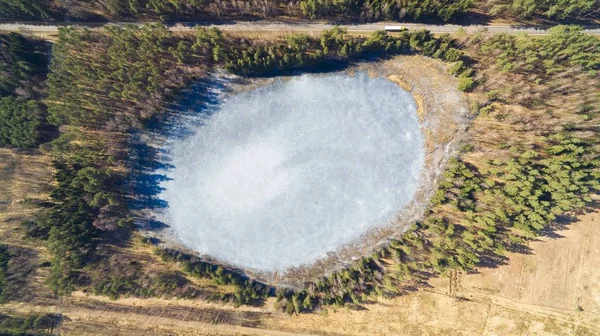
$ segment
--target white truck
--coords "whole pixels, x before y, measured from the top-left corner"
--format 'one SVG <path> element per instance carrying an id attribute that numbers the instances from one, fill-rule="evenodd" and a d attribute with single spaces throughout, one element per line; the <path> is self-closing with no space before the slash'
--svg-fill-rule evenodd
<path id="1" fill-rule="evenodd" d="M 403 26 L 399 25 L 397 26 L 393 25 L 395 26 L 385 26 L 384 29 L 385 31 L 390 32 L 400 32 L 406 30 L 407 30 L 407 28 Z"/>

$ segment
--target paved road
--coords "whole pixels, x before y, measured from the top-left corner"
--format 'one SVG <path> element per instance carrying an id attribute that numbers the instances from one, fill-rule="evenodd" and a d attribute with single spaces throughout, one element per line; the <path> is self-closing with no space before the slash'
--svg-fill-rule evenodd
<path id="1" fill-rule="evenodd" d="M 189 23 L 185 23 L 170 25 L 169 29 L 173 31 L 183 32 L 192 31 L 195 25 L 200 25 L 208 27 L 213 26 L 217 27 L 225 31 L 233 31 L 248 32 L 252 31 L 277 32 L 319 32 L 333 27 L 335 25 L 320 23 L 286 23 L 260 22 L 245 22 L 241 21 L 231 24 Z M 531 35 L 548 35 L 548 27 L 538 26 L 502 25 L 491 25 L 487 26 L 479 25 L 462 26 L 454 25 L 401 24 L 409 29 L 426 29 L 434 33 L 452 33 L 462 28 L 468 32 L 479 31 L 477 30 L 486 29 L 492 33 L 525 33 Z M 55 25 L 44 25 L 13 23 L 0 24 L 0 31 L 11 32 L 29 32 L 39 34 L 56 34 L 59 26 L 65 26 L 65 24 Z M 373 23 L 371 24 L 343 25 L 349 32 L 360 33 L 367 33 L 383 29 L 385 25 L 400 25 L 397 23 Z M 67 24 L 73 26 L 86 26 L 94 29 L 98 29 L 104 25 L 101 23 L 72 23 Z M 586 27 L 585 32 L 594 35 L 600 35 L 600 26 Z"/>

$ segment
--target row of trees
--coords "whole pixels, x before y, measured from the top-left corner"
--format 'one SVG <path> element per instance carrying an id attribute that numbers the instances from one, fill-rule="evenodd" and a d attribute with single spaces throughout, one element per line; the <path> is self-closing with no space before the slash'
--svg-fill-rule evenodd
<path id="1" fill-rule="evenodd" d="M 53 17 L 53 14 L 48 5 L 48 1 L 40 0 L 0 0 L 0 18 L 11 19 L 49 19 Z"/>
<path id="2" fill-rule="evenodd" d="M 352 62 L 363 60 L 389 57 L 398 54 L 419 54 L 454 63 L 452 74 L 456 75 L 459 79 L 459 88 L 463 91 L 468 91 L 474 86 L 473 71 L 466 66 L 471 61 L 460 51 L 455 46 L 452 38 L 447 33 L 436 39 L 430 32 L 425 30 L 405 31 L 397 35 L 390 35 L 383 31 L 379 31 L 366 38 L 349 36 L 344 28 L 335 27 L 330 30 L 324 31 L 319 39 L 313 39 L 305 35 L 295 35 L 287 39 L 286 43 L 272 44 L 247 45 L 242 47 L 218 47 L 219 55 L 215 55 L 215 60 L 222 60 L 227 71 L 237 74 L 249 76 L 264 75 L 271 75 L 311 69 L 313 70 L 332 66 L 332 61 L 346 65 Z"/>
<path id="3" fill-rule="evenodd" d="M 0 18 L 8 19 L 49 20 L 47 19 L 62 20 L 65 15 L 82 20 L 99 20 L 98 13 L 102 14 L 104 18 L 123 19 L 159 19 L 169 21 L 203 19 L 219 17 L 233 17 L 242 18 L 257 17 L 296 16 L 312 19 L 340 19 L 365 21 L 434 19 L 444 21 L 458 19 L 474 7 L 485 10 L 492 16 L 508 16 L 520 19 L 527 19 L 535 16 L 555 20 L 570 19 L 597 19 L 600 15 L 600 2 L 596 0 L 494 0 L 490 1 L 462 0 L 305 0 L 293 1 L 271 0 L 106 0 L 93 2 L 83 1 L 70 1 L 68 8 L 64 3 L 57 1 L 27 0 L 0 0 Z"/>
<path id="4" fill-rule="evenodd" d="M 244 0 L 240 1 L 222 0 L 173 0 L 169 1 L 161 0 L 142 0 L 138 1 L 126 0 L 106 0 L 104 6 L 110 16 L 117 17 L 142 17 L 145 15 L 157 16 L 163 20 L 184 19 L 224 17 L 234 16 L 239 17 L 249 17 L 253 16 L 266 17 L 272 17 L 278 15 L 292 13 L 285 2 L 280 0 Z"/>
<path id="5" fill-rule="evenodd" d="M 174 262 L 180 262 L 185 273 L 198 278 L 210 279 L 217 285 L 233 286 L 234 291 L 221 294 L 216 299 L 223 301 L 233 302 L 236 306 L 257 303 L 261 302 L 272 294 L 273 289 L 267 285 L 261 283 L 250 279 L 245 275 L 228 269 L 223 267 L 206 262 L 200 259 L 172 249 L 156 249 L 155 253 L 159 255 L 163 261 Z"/>
<path id="6" fill-rule="evenodd" d="M 105 0 L 92 2 L 79 0 L 71 1 L 67 4 L 60 1 L 30 0 L 0 0 L 0 18 L 14 20 L 47 20 L 62 21 L 66 17 L 78 20 L 98 21 L 110 18 L 123 20 L 132 19 L 193 20 L 221 17 L 270 17 L 281 15 L 300 14 L 295 1 L 286 2 L 278 0 L 162 0 Z"/>
<path id="7" fill-rule="evenodd" d="M 493 54 L 499 67 L 504 71 L 537 74 L 543 78 L 547 78 L 574 67 L 579 67 L 593 75 L 600 71 L 600 43 L 598 38 L 584 33 L 581 27 L 575 26 L 557 26 L 550 29 L 551 38 L 533 39 L 522 36 L 503 34 L 497 35 L 485 41 L 481 46 L 481 52 Z"/>
<path id="8" fill-rule="evenodd" d="M 0 0 L 0 17 L 14 19 L 59 19 L 65 15 L 88 19 L 95 18 L 94 12 L 103 12 L 107 17 L 123 19 L 132 18 L 159 18 L 163 20 L 174 20 L 222 17 L 249 17 L 304 16 L 309 19 L 322 18 L 339 18 L 344 17 L 365 20 L 391 20 L 408 19 L 417 20 L 423 17 L 434 17 L 447 21 L 465 12 L 471 7 L 473 0 L 452 1 L 448 0 L 429 0 L 425 1 L 407 0 L 363 0 L 359 1 L 337 0 L 303 0 L 299 1 L 263 0 L 244 0 L 240 1 L 220 0 L 106 0 L 91 4 L 83 1 L 75 2 L 75 8 L 64 8 L 60 1 L 50 4 L 46 1 L 34 0 Z"/>
<path id="9" fill-rule="evenodd" d="M 569 18 L 596 19 L 600 16 L 600 1 L 596 0 L 530 0 L 526 1 L 516 0 L 493 0 L 488 3 L 489 11 L 490 15 L 504 15 L 523 19 L 530 18 L 537 15 L 551 19 L 560 20 Z"/>
<path id="10" fill-rule="evenodd" d="M 40 102 L 43 97 L 44 80 L 47 70 L 44 43 L 28 39 L 19 34 L 12 33 L 0 36 L 0 146 L 7 146 L 19 148 L 33 148 L 42 141 L 42 132 L 46 126 L 45 118 L 46 114 L 45 106 Z"/>
<path id="11" fill-rule="evenodd" d="M 424 1 L 410 0 L 362 0 L 356 1 L 352 0 L 300 0 L 300 7 L 303 14 L 308 18 L 313 19 L 322 18 L 343 17 L 349 19 L 358 19 L 362 21 L 403 20 L 418 20 L 422 18 L 433 18 L 444 21 L 448 21 L 454 19 L 458 16 L 467 12 L 473 6 L 473 0 L 428 0 Z"/>
<path id="12" fill-rule="evenodd" d="M 84 288 L 85 292 L 90 292 L 96 295 L 103 295 L 111 298 L 116 299 L 123 295 L 128 296 L 142 297 L 143 298 L 160 296 L 194 298 L 199 297 L 203 297 L 202 292 L 193 286 L 191 286 L 189 281 L 182 272 L 176 271 L 161 271 L 149 273 L 144 270 L 142 265 L 132 257 L 121 254 L 115 253 L 96 263 L 87 269 L 87 275 L 90 280 L 90 284 L 89 288 Z"/>

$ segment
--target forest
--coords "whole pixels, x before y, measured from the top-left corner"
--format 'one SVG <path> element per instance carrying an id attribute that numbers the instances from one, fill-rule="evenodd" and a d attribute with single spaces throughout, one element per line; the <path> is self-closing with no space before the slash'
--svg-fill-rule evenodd
<path id="1" fill-rule="evenodd" d="M 599 187 L 600 165 L 594 121 L 599 112 L 597 73 L 600 69 L 600 39 L 584 34 L 577 26 L 556 26 L 545 38 L 483 34 L 435 37 L 427 31 L 408 31 L 392 35 L 379 31 L 368 37 L 355 37 L 338 27 L 323 32 L 318 38 L 302 35 L 276 40 L 255 40 L 232 37 L 216 29 L 198 28 L 194 36 L 176 36 L 159 23 L 140 26 L 108 27 L 101 32 L 63 27 L 52 47 L 52 62 L 46 70 L 43 44 L 15 34 L 1 36 L 2 98 L 0 105 L 0 146 L 31 149 L 48 140 L 47 129 L 51 125 L 62 131 L 45 145 L 51 150 L 56 184 L 34 219 L 22 222 L 28 240 L 44 241 L 51 255 L 48 284 L 56 295 L 63 296 L 77 289 L 114 298 L 122 295 L 143 297 L 160 296 L 198 297 L 250 305 L 275 295 L 280 309 L 291 314 L 363 303 L 372 294 L 393 296 L 425 283 L 431 277 L 456 269 L 470 271 L 479 266 L 502 263 L 505 251 L 517 251 L 556 222 L 588 206 Z M 383 59 L 402 54 L 430 57 L 445 61 L 460 90 L 480 94 L 487 98 L 472 107 L 478 119 L 500 124 L 511 132 L 508 142 L 491 144 L 477 137 L 465 144 L 460 155 L 450 163 L 425 218 L 382 249 L 318 281 L 307 283 L 303 289 L 275 289 L 238 272 L 174 250 L 155 248 L 156 255 L 165 263 L 176 263 L 180 270 L 149 274 L 139 262 L 119 249 L 137 238 L 127 201 L 134 197 L 126 181 L 132 168 L 129 159 L 132 132 L 143 131 L 149 121 L 160 117 L 173 94 L 195 79 L 205 78 L 211 69 L 219 68 L 246 77 L 302 73 L 334 62 L 347 66 L 363 60 Z M 531 129 L 523 130 L 507 111 L 509 105 L 520 104 L 539 111 Z M 224 293 L 207 293 L 192 284 L 186 277 L 202 278 L 231 289 Z M 5 295 L 6 266 L 13 256 L 4 246 L 0 250 L 0 297 Z M 564 91 L 561 105 L 548 100 Z M 565 85 L 579 84 L 565 92 Z M 525 89 L 512 82 L 532 86 Z"/>
<path id="2" fill-rule="evenodd" d="M 32 148 L 39 144 L 44 135 L 44 129 L 46 125 L 45 116 L 45 109 L 40 101 L 44 94 L 44 82 L 47 70 L 46 58 L 45 53 L 48 47 L 45 43 L 29 40 L 20 34 L 13 33 L 5 35 L 0 35 L 0 146 L 10 146 L 18 148 Z"/>
<path id="3" fill-rule="evenodd" d="M 235 18 L 239 19 L 262 18 L 295 17 L 306 19 L 325 19 L 339 21 L 425 20 L 442 22 L 451 21 L 459 21 L 472 12 L 482 12 L 492 17 L 507 17 L 516 20 L 530 19 L 549 20 L 592 20 L 600 18 L 600 2 L 596 0 L 534 0 L 528 1 L 506 0 L 479 1 L 471 0 L 357 0 L 305 0 L 293 1 L 271 0 L 246 0 L 242 1 L 222 0 L 134 0 L 71 1 L 67 7 L 64 2 L 39 0 L 0 0 L 0 18 L 28 20 L 51 20 L 60 21 L 66 17 L 84 21 L 129 20 L 159 20 L 168 21 L 185 20 L 189 21 L 222 18 Z"/>
<path id="4" fill-rule="evenodd" d="M 148 25 L 141 27 L 131 25 L 124 28 L 108 27 L 103 34 L 67 28 L 61 30 L 59 39 L 53 46 L 53 56 L 48 77 L 48 121 L 63 130 L 62 134 L 51 142 L 58 186 L 51 194 L 53 204 L 39 214 L 36 220 L 24 222 L 29 237 L 46 240 L 53 257 L 50 284 L 56 293 L 65 294 L 77 287 L 77 282 L 98 256 L 94 251 L 103 240 L 111 242 L 130 236 L 132 228 L 125 200 L 130 197 L 123 183 L 127 176 L 122 171 L 127 169 L 128 134 L 131 130 L 143 128 L 144 122 L 156 116 L 169 94 L 214 66 L 221 66 L 232 73 L 252 76 L 304 70 L 334 60 L 348 63 L 365 58 L 382 57 L 402 53 L 418 53 L 455 62 L 466 58 L 455 48 L 449 35 L 436 38 L 426 31 L 408 32 L 395 37 L 379 32 L 368 38 L 350 37 L 341 27 L 324 32 L 319 40 L 304 36 L 295 36 L 280 44 L 253 43 L 228 37 L 216 29 L 199 28 L 193 38 L 177 38 L 161 25 Z M 235 278 L 217 281 L 242 288 L 260 288 L 251 282 Z M 473 82 L 467 69 L 456 72 L 458 77 L 470 83 L 462 88 L 468 90 Z M 122 289 L 106 282 L 110 292 L 96 286 L 95 292 L 118 294 Z M 202 266 L 202 273 L 218 274 L 217 270 Z M 263 296 L 255 293 L 257 289 L 244 294 L 252 298 Z M 131 281 L 127 280 L 122 287 L 131 287 Z M 138 293 L 152 293 L 139 287 Z M 236 298 L 241 304 L 248 299 Z"/>

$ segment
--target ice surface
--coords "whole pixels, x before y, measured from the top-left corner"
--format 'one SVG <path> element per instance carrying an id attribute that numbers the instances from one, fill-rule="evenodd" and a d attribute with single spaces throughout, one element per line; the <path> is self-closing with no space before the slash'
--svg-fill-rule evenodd
<path id="1" fill-rule="evenodd" d="M 168 202 L 167 221 L 182 242 L 190 248 L 240 267 L 260 271 L 280 271 L 312 262 L 358 238 L 371 228 L 388 224 L 412 198 L 417 188 L 419 174 L 424 164 L 423 140 L 412 97 L 396 85 L 382 78 L 369 78 L 364 72 L 351 76 L 344 73 L 326 75 L 305 75 L 249 92 L 231 96 L 187 138 L 173 141 L 169 148 L 175 168 L 168 173 L 171 180 L 164 183 L 163 199 Z"/>

